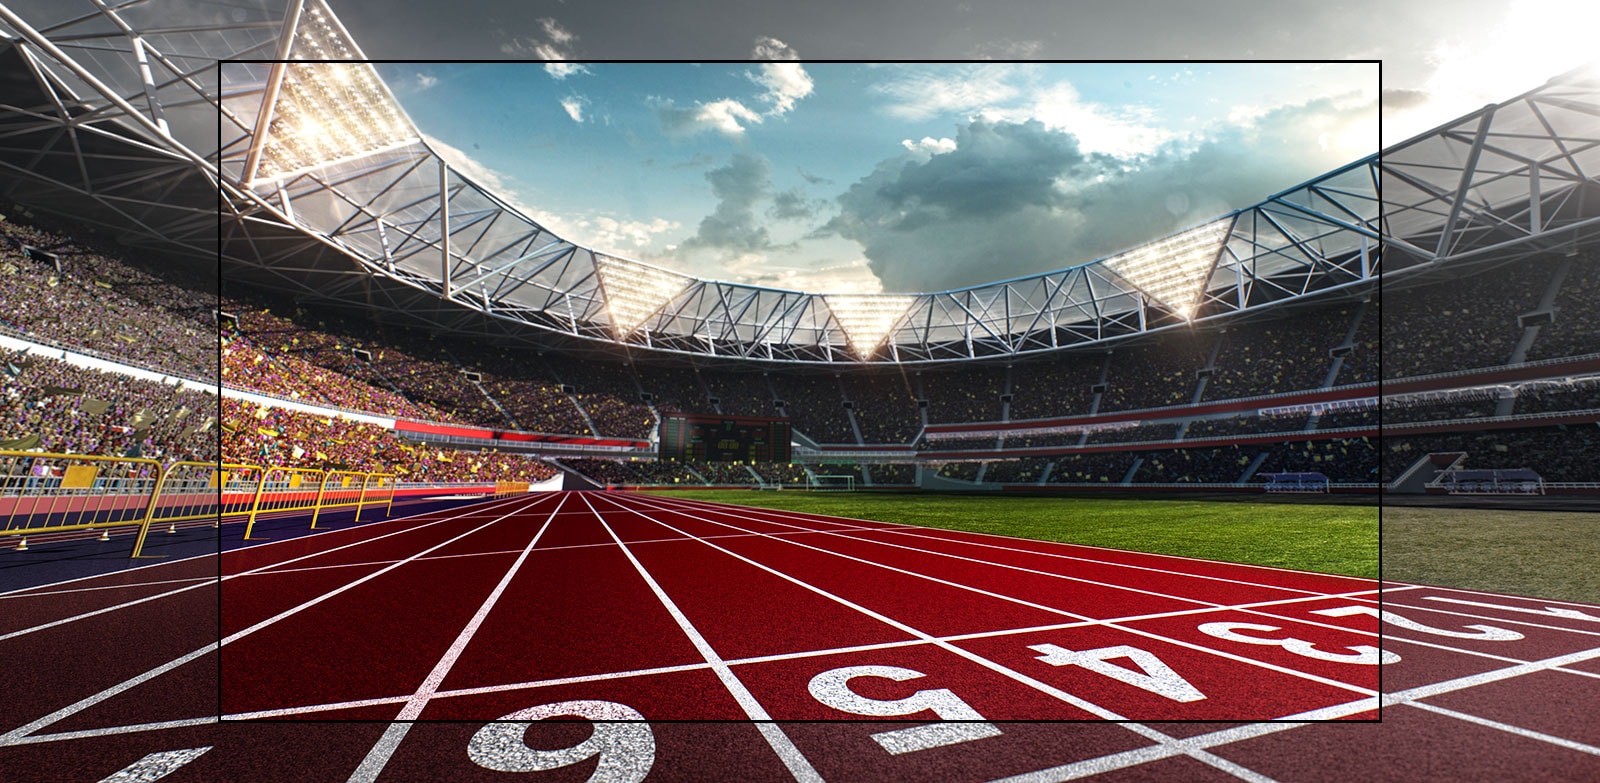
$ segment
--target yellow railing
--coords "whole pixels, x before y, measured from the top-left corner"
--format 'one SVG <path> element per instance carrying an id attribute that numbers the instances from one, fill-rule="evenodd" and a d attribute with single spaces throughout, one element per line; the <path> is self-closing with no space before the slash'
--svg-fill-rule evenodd
<path id="1" fill-rule="evenodd" d="M 504 481 L 497 481 L 494 496 L 496 499 L 521 494 L 527 494 L 530 490 L 531 484 L 528 482 Z"/>
<path id="2" fill-rule="evenodd" d="M 340 471 L 226 463 L 176 462 L 163 468 L 156 460 L 28 452 L 0 451 L 0 536 L 20 536 L 19 550 L 26 550 L 28 535 L 99 529 L 103 541 L 113 527 L 139 527 L 132 555 L 138 559 L 152 526 L 165 525 L 174 533 L 178 522 L 212 518 L 214 526 L 226 519 L 243 517 L 246 521 L 244 539 L 253 540 L 254 525 L 260 514 L 312 511 L 312 530 L 324 510 L 355 507 L 357 522 L 366 507 L 383 504 L 385 517 L 391 512 L 397 486 L 394 473 Z"/>
<path id="3" fill-rule="evenodd" d="M 37 452 L 0 451 L 0 518 L 5 521 L 0 536 L 21 536 L 18 549 L 26 550 L 28 535 L 78 530 L 102 530 L 101 539 L 107 539 L 109 528 L 148 524 L 146 499 L 152 496 L 163 472 L 160 463 L 152 459 L 106 457 Z"/>

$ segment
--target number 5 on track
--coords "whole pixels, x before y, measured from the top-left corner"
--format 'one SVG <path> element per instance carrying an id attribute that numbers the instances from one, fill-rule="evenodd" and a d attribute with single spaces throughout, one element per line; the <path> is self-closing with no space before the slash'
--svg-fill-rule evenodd
<path id="1" fill-rule="evenodd" d="M 867 698 L 850 690 L 849 680 L 859 677 L 873 677 L 904 681 L 924 677 L 921 672 L 900 667 L 871 665 L 839 668 L 823 672 L 813 677 L 808 686 L 810 692 L 821 704 L 852 714 L 877 717 L 903 717 L 930 710 L 941 719 L 947 721 L 984 721 L 983 716 L 948 689 L 919 690 L 905 698 L 891 701 Z M 988 722 L 931 724 L 872 734 L 872 739 L 891 754 L 896 755 L 996 736 L 1002 732 Z"/>

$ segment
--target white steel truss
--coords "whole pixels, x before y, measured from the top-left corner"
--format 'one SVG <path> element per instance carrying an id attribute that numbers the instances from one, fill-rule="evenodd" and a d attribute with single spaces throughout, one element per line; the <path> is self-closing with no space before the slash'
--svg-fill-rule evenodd
<path id="1" fill-rule="evenodd" d="M 1382 274 L 1403 280 L 1449 263 L 1547 253 L 1600 241 L 1600 74 L 1577 71 L 1198 227 L 1098 260 L 1061 258 L 1058 271 L 956 290 L 914 294 L 833 296 L 694 278 L 575 244 L 550 231 L 447 164 L 428 148 L 395 101 L 324 0 L 0 0 L 0 196 L 108 229 L 128 244 L 206 260 L 222 257 L 225 276 L 450 332 L 531 342 L 567 350 L 723 359 L 838 365 L 966 361 L 1026 355 L 1256 312 L 1308 296 L 1369 293 Z"/>

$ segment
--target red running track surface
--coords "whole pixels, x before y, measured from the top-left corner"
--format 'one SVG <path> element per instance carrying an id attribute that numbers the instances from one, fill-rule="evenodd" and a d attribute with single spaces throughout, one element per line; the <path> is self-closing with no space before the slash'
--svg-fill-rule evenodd
<path id="1" fill-rule="evenodd" d="M 0 706 L 0 780 L 501 780 L 730 780 L 1600 780 L 1600 607 L 1266 568 L 647 496 L 571 491 L 513 498 L 0 595 L 0 646 L 10 664 Z"/>

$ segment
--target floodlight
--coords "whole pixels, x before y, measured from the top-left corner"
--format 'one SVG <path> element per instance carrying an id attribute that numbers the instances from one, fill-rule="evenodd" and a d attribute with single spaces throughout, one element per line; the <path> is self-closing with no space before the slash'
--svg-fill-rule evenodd
<path id="1" fill-rule="evenodd" d="M 1143 291 L 1153 300 L 1167 307 L 1187 320 L 1193 317 L 1205 279 L 1209 274 L 1233 223 L 1233 217 L 1227 217 L 1168 237 L 1105 259 L 1102 264 Z"/>
<path id="2" fill-rule="evenodd" d="M 366 62 L 312 62 L 320 60 L 350 60 L 360 56 L 357 49 L 321 2 L 309 2 L 297 28 L 272 113 L 272 120 L 263 139 L 257 178 L 276 178 L 416 140 L 420 137 L 384 88 L 376 71 Z"/>
<path id="3" fill-rule="evenodd" d="M 595 265 L 616 336 L 620 338 L 632 333 L 648 318 L 689 286 L 695 278 L 633 262 L 603 256 L 596 254 Z"/>
<path id="4" fill-rule="evenodd" d="M 836 294 L 823 297 L 854 352 L 864 359 L 880 346 L 916 300 L 914 296 Z"/>

